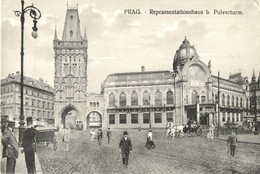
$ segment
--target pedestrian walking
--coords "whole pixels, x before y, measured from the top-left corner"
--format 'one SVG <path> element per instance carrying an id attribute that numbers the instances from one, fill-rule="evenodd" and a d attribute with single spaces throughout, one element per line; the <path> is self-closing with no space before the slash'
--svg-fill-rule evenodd
<path id="1" fill-rule="evenodd" d="M 215 127 L 213 124 L 211 124 L 209 130 L 208 135 L 207 133 L 207 138 L 208 140 L 212 139 L 213 141 L 214 137 L 214 133 Z"/>
<path id="2" fill-rule="evenodd" d="M 65 144 L 65 151 L 69 151 L 69 145 L 70 135 L 68 129 L 69 128 L 64 128 L 63 131 L 63 139 L 62 140 Z"/>
<path id="3" fill-rule="evenodd" d="M 139 123 L 138 128 L 139 133 L 141 130 L 141 125 Z"/>
<path id="4" fill-rule="evenodd" d="M 108 143 L 110 143 L 110 141 L 111 131 L 109 127 L 107 133 Z"/>
<path id="5" fill-rule="evenodd" d="M 152 131 L 150 128 L 147 136 L 146 146 L 148 149 L 152 149 L 155 148 L 155 145 L 153 141 Z"/>
<path id="6" fill-rule="evenodd" d="M 94 130 L 95 129 L 93 129 L 90 134 L 91 134 L 91 141 L 94 141 L 95 135 L 96 134 Z"/>
<path id="7" fill-rule="evenodd" d="M 236 149 L 238 145 L 238 140 L 236 136 L 234 129 L 228 139 L 228 142 L 227 140 L 229 150 L 229 154 L 234 157 L 236 153 Z"/>
<path id="8" fill-rule="evenodd" d="M 101 145 L 101 141 L 103 136 L 103 132 L 102 132 L 101 128 L 99 128 L 98 133 L 98 139 L 99 145 Z"/>
<path id="9" fill-rule="evenodd" d="M 2 138 L 3 150 L 3 157 L 5 157 L 7 158 L 6 169 L 6 173 L 15 173 L 16 159 L 18 158 L 19 152 L 19 148 L 18 143 L 15 136 L 14 131 L 13 133 L 15 126 L 15 122 L 13 121 L 7 121 L 7 128 L 4 133 Z"/>
<path id="10" fill-rule="evenodd" d="M 124 131 L 123 135 L 124 135 L 121 139 L 119 145 L 119 151 L 120 151 L 122 155 L 122 159 L 124 167 L 126 167 L 127 169 L 129 157 L 129 153 L 132 153 L 132 145 L 131 140 L 128 136 L 128 135 L 127 131 Z"/>
<path id="11" fill-rule="evenodd" d="M 26 117 L 27 127 L 23 134 L 22 147 L 23 147 L 21 150 L 22 154 L 24 151 L 25 156 L 25 160 L 27 168 L 28 173 L 36 173 L 35 162 L 35 153 L 37 149 L 36 148 L 36 133 L 37 133 L 35 128 L 34 127 L 32 123 L 32 117 Z"/>

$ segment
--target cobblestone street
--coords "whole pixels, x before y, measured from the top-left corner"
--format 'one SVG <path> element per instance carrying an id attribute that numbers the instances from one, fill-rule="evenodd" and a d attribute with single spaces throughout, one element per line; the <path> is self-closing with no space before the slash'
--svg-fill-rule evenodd
<path id="1" fill-rule="evenodd" d="M 237 152 L 236 158 L 229 157 L 227 154 L 228 151 L 226 142 L 219 140 L 207 141 L 204 134 L 200 137 L 194 137 L 178 139 L 166 139 L 164 130 L 153 130 L 154 141 L 156 145 L 156 149 L 150 150 L 146 149 L 145 147 L 147 131 L 138 132 L 135 130 L 128 131 L 133 145 L 133 152 L 130 156 L 129 166 L 127 169 L 122 166 L 121 158 L 118 148 L 119 140 L 124 130 L 112 130 L 112 137 L 110 145 L 107 142 L 106 131 L 103 132 L 104 136 L 101 146 L 99 146 L 97 140 L 90 142 L 90 133 L 87 131 L 79 131 L 71 133 L 70 148 L 68 152 L 64 151 L 65 145 L 61 143 L 61 138 L 59 138 L 59 146 L 57 151 L 53 150 L 51 144 L 47 147 L 43 145 L 39 145 L 38 150 L 38 154 L 42 167 L 43 173 L 89 173 L 93 174 L 104 173 L 156 173 L 160 174 L 173 173 L 180 173 L 184 174 L 197 173 L 221 173 L 225 174 L 230 173 L 239 173 L 243 174 L 250 173 L 260 173 L 260 146 L 248 144 L 240 143 Z"/>

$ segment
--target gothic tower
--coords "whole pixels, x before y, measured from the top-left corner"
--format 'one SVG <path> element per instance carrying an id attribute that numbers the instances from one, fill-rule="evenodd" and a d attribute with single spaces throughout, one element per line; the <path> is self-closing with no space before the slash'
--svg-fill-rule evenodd
<path id="1" fill-rule="evenodd" d="M 53 42 L 55 65 L 55 76 L 54 80 L 55 96 L 55 109 L 54 107 L 55 123 L 56 125 L 71 126 L 72 122 L 76 119 L 81 119 L 84 123 L 83 119 L 85 118 L 87 85 L 87 61 L 88 57 L 87 53 L 88 43 L 86 34 L 85 30 L 84 37 L 82 37 L 80 29 L 80 21 L 78 13 L 78 7 L 68 7 L 65 20 L 63 32 L 62 39 L 58 39 L 56 29 L 55 30 L 54 38 Z"/>

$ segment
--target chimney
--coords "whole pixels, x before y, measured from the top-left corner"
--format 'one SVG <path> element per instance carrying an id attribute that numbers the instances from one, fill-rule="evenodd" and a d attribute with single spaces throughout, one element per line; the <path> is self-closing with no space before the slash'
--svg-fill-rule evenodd
<path id="1" fill-rule="evenodd" d="M 144 72 L 145 70 L 145 66 L 141 66 L 141 72 Z"/>

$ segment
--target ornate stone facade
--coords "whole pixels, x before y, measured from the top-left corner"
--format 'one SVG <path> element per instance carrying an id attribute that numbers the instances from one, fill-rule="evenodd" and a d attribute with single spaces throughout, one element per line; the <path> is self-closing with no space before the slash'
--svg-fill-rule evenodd
<path id="1" fill-rule="evenodd" d="M 220 122 L 223 123 L 229 121 L 241 124 L 242 118 L 250 114 L 249 85 L 247 78 L 242 77 L 241 73 L 230 75 L 229 79 L 219 78 L 220 96 L 218 99 L 218 77 L 211 74 L 211 62 L 207 65 L 199 59 L 199 56 L 194 46 L 190 45 L 189 41 L 185 38 L 175 55 L 173 61 L 173 74 L 169 71 L 136 72 L 112 74 L 108 76 L 104 83 L 103 90 L 105 101 L 105 115 L 108 119 L 108 123 L 110 127 L 135 127 L 139 124 L 143 127 L 148 127 L 150 122 L 153 127 L 163 127 L 166 120 L 171 121 L 178 125 L 182 125 L 187 123 L 187 119 L 189 118 L 202 124 L 207 125 L 218 122 L 218 114 L 217 112 L 218 104 L 215 100 L 219 100 L 220 106 Z"/>
<path id="2" fill-rule="evenodd" d="M 253 75 L 251 80 L 250 89 L 250 93 L 251 93 L 250 97 L 251 105 L 250 104 L 251 112 L 251 117 L 249 119 L 252 121 L 256 119 L 259 123 L 260 121 L 260 72 L 259 75 L 258 80 L 256 80 L 255 72 L 253 72 Z"/>
<path id="3" fill-rule="evenodd" d="M 76 115 L 79 119 L 84 120 L 86 116 L 86 103 L 87 81 L 87 65 L 88 57 L 87 52 L 88 44 L 86 30 L 83 38 L 81 35 L 80 28 L 80 22 L 78 12 L 78 7 L 68 7 L 64 26 L 63 35 L 61 40 L 57 38 L 56 28 L 53 42 L 55 65 L 55 75 L 54 79 L 55 97 L 55 124 L 65 124 L 65 117 L 69 114 L 71 110 L 76 110 Z"/>

